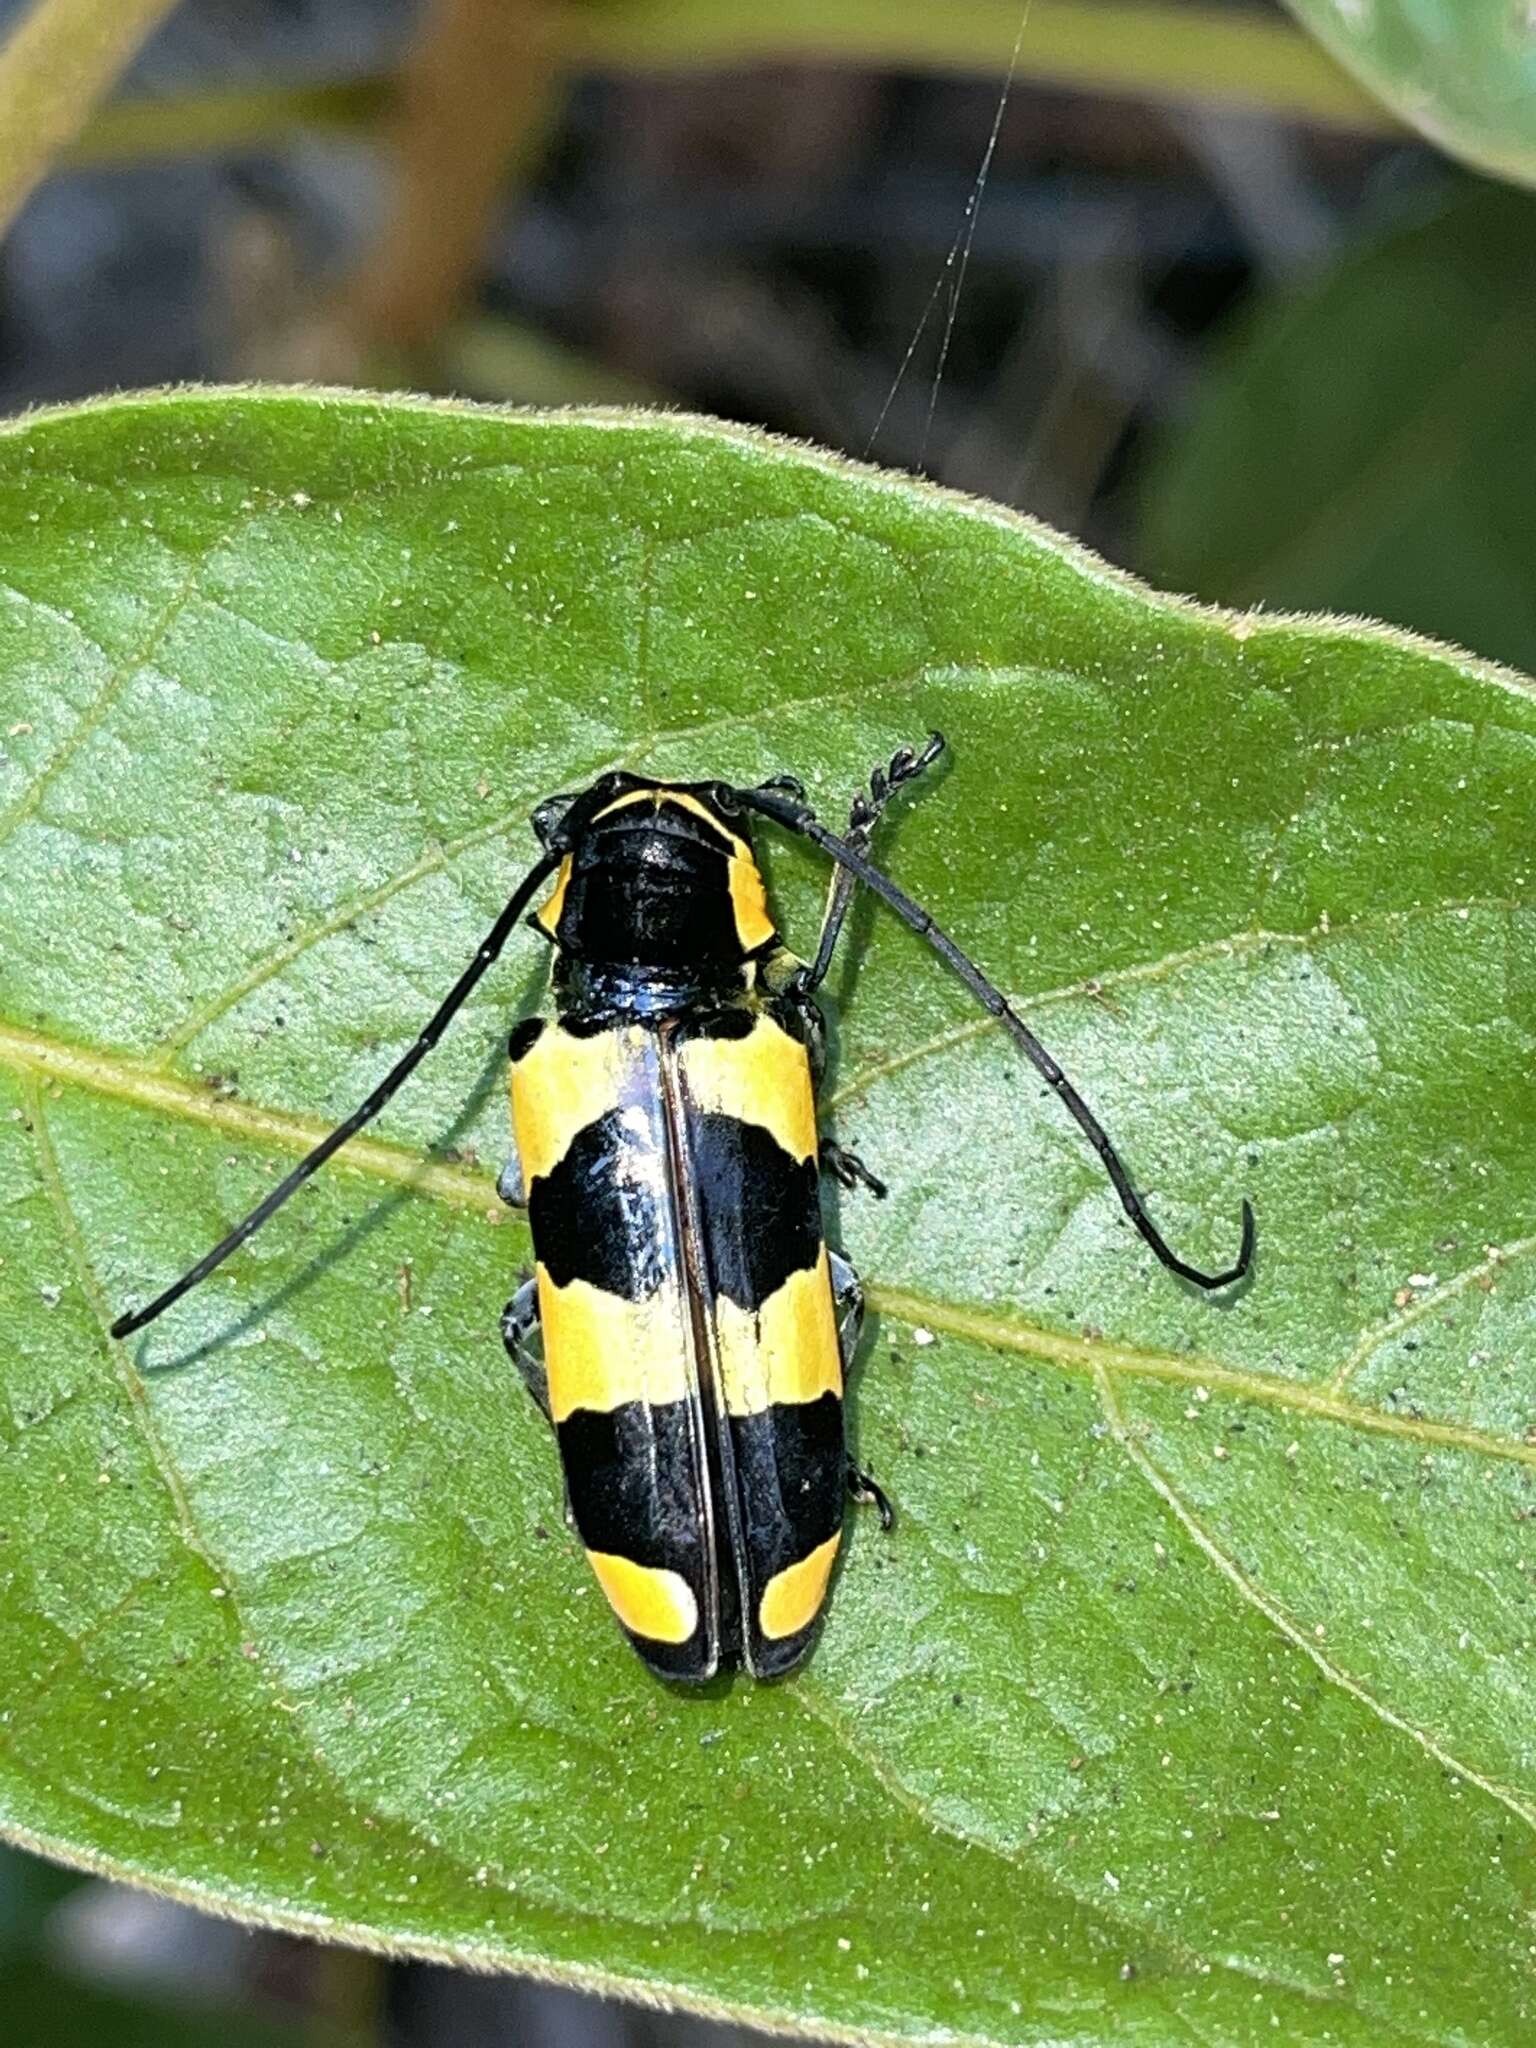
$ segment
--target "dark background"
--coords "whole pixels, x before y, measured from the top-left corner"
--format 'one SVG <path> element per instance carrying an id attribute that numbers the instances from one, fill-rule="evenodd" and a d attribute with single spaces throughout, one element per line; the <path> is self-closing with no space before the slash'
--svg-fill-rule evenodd
<path id="1" fill-rule="evenodd" d="M 592 65 L 559 49 L 545 7 L 513 0 L 187 0 L 0 249 L 0 406 L 9 411 L 120 387 L 251 376 L 419 386 L 509 402 L 665 402 L 772 427 L 1020 506 L 1164 584 L 1219 601 L 1372 613 L 1536 669 L 1536 580 L 1529 573 L 1536 452 L 1536 205 L 1472 178 L 1347 94 L 1272 106 L 1189 63 L 1128 98 L 1114 49 L 1066 90 L 1033 74 L 1028 29 L 977 204 L 1018 16 L 1000 0 L 995 62 L 926 72 L 790 61 L 679 74 Z M 373 1959 L 219 1925 L 180 1907 L 0 1852 L 0 2037 L 15 2048 L 478 2044 L 687 2044 L 743 2039 L 735 2030 L 609 2006 L 565 1992 Z M 1282 26 L 1279 9 L 1235 0 L 1226 12 Z"/>

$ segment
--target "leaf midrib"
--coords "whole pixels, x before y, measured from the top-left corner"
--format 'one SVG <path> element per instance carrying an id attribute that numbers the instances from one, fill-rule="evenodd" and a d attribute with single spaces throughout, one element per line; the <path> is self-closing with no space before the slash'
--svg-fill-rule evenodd
<path id="1" fill-rule="evenodd" d="M 1225 1365 L 1214 1360 L 1055 1330 L 991 1309 L 971 1307 L 873 1281 L 865 1289 L 870 1308 L 910 1326 L 920 1326 L 1090 1378 L 1099 1373 L 1203 1386 L 1231 1397 L 1278 1407 L 1320 1421 L 1536 1467 L 1536 1445 L 1465 1426 L 1377 1410 L 1331 1388 Z M 332 1124 L 217 1093 L 126 1058 L 115 1058 L 0 1023 L 0 1064 L 24 1075 L 106 1097 L 287 1152 L 303 1155 L 327 1134 Z M 378 1138 L 358 1137 L 337 1154 L 337 1165 L 483 1215 L 489 1228 L 508 1218 L 489 1180 L 477 1173 Z"/>

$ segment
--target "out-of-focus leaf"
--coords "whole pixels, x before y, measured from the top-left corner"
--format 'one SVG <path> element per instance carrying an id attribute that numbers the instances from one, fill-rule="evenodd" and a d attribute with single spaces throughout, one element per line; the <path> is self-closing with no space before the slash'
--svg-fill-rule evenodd
<path id="1" fill-rule="evenodd" d="M 1286 0 L 1291 11 L 1359 81 L 1421 133 L 1472 166 L 1526 185 L 1536 183 L 1536 23 L 1524 0 Z"/>
<path id="2" fill-rule="evenodd" d="M 0 1963 L 5 1963 L 37 1941 L 44 1919 L 53 1906 L 81 1881 L 74 1874 L 15 1851 L 0 1846 Z"/>
<path id="3" fill-rule="evenodd" d="M 300 2048 L 347 2048 L 354 2037 L 312 2020 L 250 2017 L 195 1998 L 172 2002 L 161 1996 L 137 1996 L 90 1982 L 84 1970 L 70 1969 L 56 1908 L 68 1892 L 102 1895 L 109 1891 L 41 1859 L 0 1846 L 0 2036 L 9 2048 L 178 2048 Z M 218 1934 L 238 1935 L 238 1930 L 219 1928 Z"/>
<path id="4" fill-rule="evenodd" d="M 1201 388 L 1192 416 L 1169 435 L 1143 478 L 1140 562 L 1158 581 L 1221 602 L 1349 611 L 1390 618 L 1528 668 L 1536 667 L 1536 578 L 1531 573 L 1536 479 L 1536 200 L 1470 182 L 1425 217 L 1400 224 L 1299 293 L 1272 295 L 1249 314 Z"/>
<path id="5" fill-rule="evenodd" d="M 871 2038 L 1001 2043 L 1512 2043 L 1531 2025 L 1536 1749 L 1532 1664 L 1536 1151 L 1535 696 L 1512 675 L 1381 631 L 1200 613 L 1144 591 L 1015 516 L 740 432 L 646 414 L 519 416 L 366 398 L 174 395 L 31 419 L 0 436 L 0 1816 L 14 1836 L 256 1919 Z M 528 937 L 378 1131 L 140 1345 L 112 1346 L 104 1324 L 203 1248 L 407 1045 L 530 859 L 529 807 L 613 763 L 745 779 L 793 768 L 833 814 L 874 761 L 935 725 L 951 736 L 952 768 L 883 835 L 888 863 L 1016 994 L 1105 1116 L 1180 1249 L 1211 1262 L 1231 1255 L 1240 1193 L 1255 1197 L 1262 1244 L 1253 1286 L 1219 1307 L 1175 1285 L 1131 1234 L 1083 1141 L 915 939 L 862 914 L 846 972 L 832 1117 L 893 1186 L 838 1219 L 879 1313 L 854 1405 L 862 1454 L 900 1502 L 895 1535 L 860 1521 L 817 1656 L 793 1682 L 680 1695 L 652 1681 L 621 1642 L 562 1522 L 555 1452 L 502 1355 L 496 1317 L 528 1248 L 491 1193 L 506 1138 L 500 1054 L 546 963 Z M 825 879 L 804 849 L 772 848 L 772 880 L 787 932 L 808 941 Z"/>
<path id="6" fill-rule="evenodd" d="M 317 2034 L 300 2024 L 172 2007 L 102 1992 L 66 1977 L 37 1956 L 0 1964 L 0 2008 L 7 2042 L 13 2048 L 323 2048 L 327 2040 L 336 2048 L 345 2048 L 340 2036 Z"/>

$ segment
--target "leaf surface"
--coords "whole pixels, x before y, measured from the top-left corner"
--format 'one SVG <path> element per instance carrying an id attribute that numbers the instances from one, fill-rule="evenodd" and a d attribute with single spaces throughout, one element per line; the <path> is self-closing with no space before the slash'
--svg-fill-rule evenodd
<path id="1" fill-rule="evenodd" d="M 1384 631 L 1202 613 L 1150 594 L 1014 516 L 737 431 L 649 415 L 520 416 L 352 397 L 177 394 L 34 418 L 0 436 L 0 1302 L 0 1814 L 12 1837 L 264 1920 L 844 2034 L 997 2043 L 1509 2043 L 1530 2021 L 1536 1749 L 1533 1703 L 1536 922 L 1531 877 L 1536 697 L 1513 676 Z M 1230 1256 L 1245 1191 L 1262 1232 L 1254 1284 L 1219 1306 L 1154 1267 L 1077 1134 L 918 943 L 865 906 L 841 971 L 831 1122 L 893 1185 L 835 1218 L 879 1312 L 853 1402 L 860 1450 L 900 1506 L 892 1537 L 859 1519 L 815 1660 L 795 1681 L 679 1695 L 650 1680 L 620 1641 L 562 1523 L 555 1452 L 503 1360 L 496 1320 L 528 1245 L 491 1193 L 506 1142 L 501 1047 L 546 970 L 525 939 L 376 1132 L 139 1345 L 112 1347 L 104 1324 L 211 1243 L 409 1042 L 530 859 L 529 808 L 617 761 L 667 775 L 798 773 L 834 815 L 874 760 L 934 726 L 951 736 L 951 769 L 884 832 L 883 858 L 1011 991 L 1106 1119 L 1178 1249 L 1211 1264 Z M 808 943 L 824 879 L 802 848 L 768 848 L 781 923 Z"/>

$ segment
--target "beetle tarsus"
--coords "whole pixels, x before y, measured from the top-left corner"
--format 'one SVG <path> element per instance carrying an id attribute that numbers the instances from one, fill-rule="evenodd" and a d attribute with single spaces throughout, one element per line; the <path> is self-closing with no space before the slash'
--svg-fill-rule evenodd
<path id="1" fill-rule="evenodd" d="M 871 1475 L 861 1469 L 850 1456 L 846 1466 L 845 1481 L 849 1497 L 861 1505 L 874 1505 L 878 1508 L 883 1532 L 888 1532 L 893 1528 L 895 1518 L 894 1509 L 889 1498 Z"/>
<path id="2" fill-rule="evenodd" d="M 845 1190 L 851 1191 L 862 1186 L 878 1199 L 885 1199 L 888 1193 L 888 1186 L 867 1167 L 859 1156 L 829 1138 L 821 1140 L 819 1156 L 822 1169 L 833 1176 Z"/>

